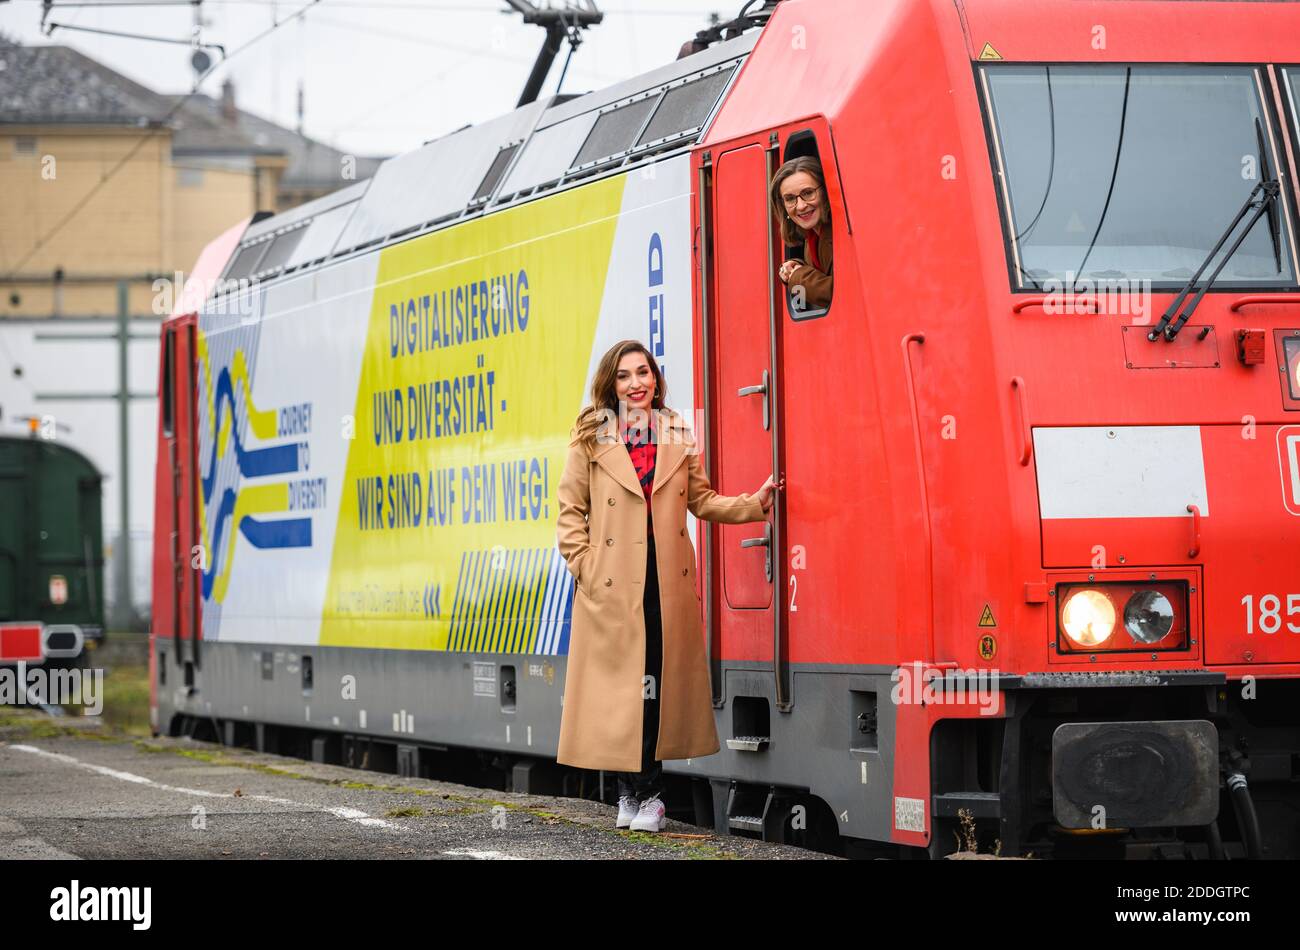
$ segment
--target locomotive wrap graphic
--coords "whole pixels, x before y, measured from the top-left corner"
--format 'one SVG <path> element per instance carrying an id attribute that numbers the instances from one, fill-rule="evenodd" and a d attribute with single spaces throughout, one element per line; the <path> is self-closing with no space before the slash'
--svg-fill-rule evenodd
<path id="1" fill-rule="evenodd" d="M 691 414 L 689 248 L 675 238 L 689 230 L 688 164 L 684 158 L 656 167 L 653 177 L 636 173 L 610 178 L 500 214 L 385 249 L 365 262 L 374 271 L 349 277 L 367 291 L 314 296 L 304 281 L 253 294 L 251 307 L 201 313 L 198 333 L 200 508 L 208 563 L 203 573 L 204 639 L 361 647 L 564 654 L 573 585 L 554 540 L 554 491 L 589 367 L 609 341 L 635 335 L 651 341 L 680 412 Z"/>

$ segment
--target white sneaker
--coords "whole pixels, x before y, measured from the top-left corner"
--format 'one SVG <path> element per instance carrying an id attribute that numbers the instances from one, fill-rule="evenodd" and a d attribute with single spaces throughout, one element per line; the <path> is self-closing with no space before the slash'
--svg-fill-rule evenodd
<path id="1" fill-rule="evenodd" d="M 619 799 L 619 811 L 616 823 L 616 828 L 627 828 L 633 819 L 638 815 L 639 805 L 639 801 L 633 797 L 624 796 Z"/>
<path id="2" fill-rule="evenodd" d="M 666 807 L 656 794 L 640 803 L 639 810 L 635 818 L 631 821 L 630 830 L 659 832 L 666 826 Z"/>

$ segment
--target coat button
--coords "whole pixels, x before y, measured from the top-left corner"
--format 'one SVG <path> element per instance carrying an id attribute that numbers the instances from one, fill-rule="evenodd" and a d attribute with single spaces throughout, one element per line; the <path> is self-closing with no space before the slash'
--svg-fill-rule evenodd
<path id="1" fill-rule="evenodd" d="M 606 542 L 607 546 L 611 546 L 614 542 L 614 538 L 608 538 Z"/>
<path id="2" fill-rule="evenodd" d="M 611 497 L 607 499 L 609 505 L 611 505 L 611 506 L 615 504 L 615 498 Z"/>
<path id="3" fill-rule="evenodd" d="M 607 577 L 605 581 L 605 586 L 611 586 L 612 584 L 612 578 Z"/>

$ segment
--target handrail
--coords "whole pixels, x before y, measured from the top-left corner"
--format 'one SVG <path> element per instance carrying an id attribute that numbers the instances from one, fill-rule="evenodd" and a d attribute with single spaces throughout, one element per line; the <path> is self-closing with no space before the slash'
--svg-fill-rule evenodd
<path id="1" fill-rule="evenodd" d="M 1300 305 L 1300 294 L 1282 295 L 1246 295 L 1235 300 L 1229 307 L 1230 312 L 1237 313 L 1245 306 L 1256 305 L 1272 305 L 1287 304 Z"/>
<path id="2" fill-rule="evenodd" d="M 925 333 L 909 333 L 902 338 L 901 343 L 912 425 L 915 457 L 921 501 L 921 511 L 924 529 L 926 581 L 926 592 L 930 653 L 926 659 L 934 660 L 936 647 L 935 640 L 933 574 L 933 541 L 923 458 L 920 425 L 910 347 L 912 343 L 925 344 Z"/>
<path id="3" fill-rule="evenodd" d="M 1092 307 L 1091 313 L 1095 314 L 1099 312 L 1099 303 L 1096 297 L 1088 295 L 1064 297 L 1028 297 L 1017 300 L 1012 306 L 1012 313 L 1019 314 L 1032 307 L 1046 307 L 1049 301 L 1063 309 L 1071 307 L 1079 303 L 1083 303 Z"/>
<path id="4" fill-rule="evenodd" d="M 1200 552 L 1201 542 L 1201 513 L 1198 506 L 1194 504 L 1188 504 L 1186 510 L 1192 514 L 1192 546 L 1189 550 L 1188 557 L 1193 558 L 1197 557 Z"/>
<path id="5" fill-rule="evenodd" d="M 783 623 L 786 606 L 785 578 L 787 573 L 781 526 L 782 510 L 779 492 L 774 492 L 771 513 L 771 543 L 768 550 L 769 562 L 774 566 L 769 580 L 773 585 L 773 651 L 774 705 L 778 711 L 787 712 L 792 709 L 792 700 L 782 659 Z M 779 413 L 775 398 L 779 385 L 776 369 L 778 355 L 776 330 L 779 310 L 776 295 L 778 285 L 775 258 L 776 250 L 773 223 L 767 209 L 767 196 L 765 190 L 762 199 L 768 246 L 769 362 L 770 377 L 764 373 L 768 388 L 764 405 L 770 407 L 771 469 L 773 477 L 779 478 L 781 435 L 779 429 Z M 775 176 L 779 154 L 779 136 L 772 132 L 769 147 L 765 150 L 767 181 L 772 181 Z"/>
<path id="6" fill-rule="evenodd" d="M 1011 379 L 1011 386 L 1016 393 L 1020 419 L 1019 434 L 1021 440 L 1019 462 L 1020 466 L 1027 466 L 1032 455 L 1032 442 L 1025 396 L 1025 383 L 1022 377 L 1016 376 Z"/>
<path id="7" fill-rule="evenodd" d="M 702 390 L 701 395 L 703 432 L 698 433 L 698 444 L 709 445 L 712 433 L 709 421 L 711 417 L 710 394 L 711 383 L 710 364 L 712 349 L 710 344 L 709 281 L 712 275 L 708 265 L 710 235 L 710 223 L 708 203 L 709 157 L 707 152 L 698 169 L 698 195 L 700 223 L 700 237 L 698 249 L 698 270 L 700 290 Z M 703 553 L 704 567 L 702 586 L 703 620 L 705 635 L 705 658 L 709 675 L 712 704 L 720 708 L 724 700 L 722 679 L 714 653 L 714 615 L 713 606 L 714 562 L 713 553 L 714 533 L 708 521 L 701 519 L 697 523 L 697 540 Z"/>

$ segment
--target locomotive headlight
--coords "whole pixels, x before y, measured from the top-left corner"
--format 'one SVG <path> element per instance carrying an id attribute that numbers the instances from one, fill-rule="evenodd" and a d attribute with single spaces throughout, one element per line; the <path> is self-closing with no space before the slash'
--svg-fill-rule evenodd
<path id="1" fill-rule="evenodd" d="M 1136 592 L 1128 601 L 1124 610 L 1124 627 L 1135 641 L 1146 644 L 1153 644 L 1166 637 L 1174 625 L 1174 609 L 1169 599 L 1155 589 Z"/>
<path id="2" fill-rule="evenodd" d="M 1071 594 L 1065 602 L 1061 615 L 1061 625 L 1068 637 L 1080 646 L 1091 647 L 1105 642 L 1112 635 L 1116 620 L 1116 610 L 1109 598 L 1096 589 L 1081 589 Z"/>
<path id="3" fill-rule="evenodd" d="M 1058 654 L 1089 654 L 1089 662 L 1096 662 L 1100 655 L 1134 654 L 1134 659 L 1155 660 L 1154 652 L 1187 651 L 1196 644 L 1189 620 L 1194 614 L 1188 596 L 1196 591 L 1187 580 L 1178 578 L 1159 579 L 1154 572 L 1140 579 L 1135 576 L 1141 572 L 1129 570 L 1133 580 L 1101 580 L 1089 577 L 1087 583 L 1064 581 L 1058 584 L 1055 591 L 1060 605 L 1056 616 L 1055 645 Z"/>
<path id="4" fill-rule="evenodd" d="M 1291 399 L 1300 399 L 1300 335 L 1294 335 L 1283 338 L 1283 350 L 1285 355 L 1287 382 Z"/>

